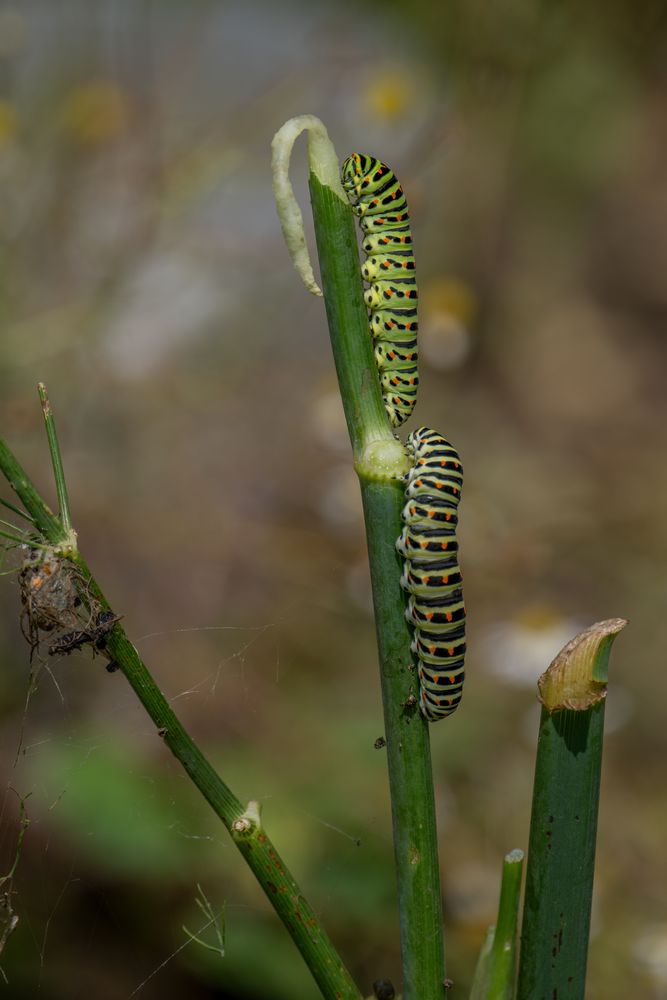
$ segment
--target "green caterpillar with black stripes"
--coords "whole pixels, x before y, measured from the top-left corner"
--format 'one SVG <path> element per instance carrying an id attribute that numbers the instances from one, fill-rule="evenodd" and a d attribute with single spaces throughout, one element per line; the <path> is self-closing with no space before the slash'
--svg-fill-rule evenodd
<path id="1" fill-rule="evenodd" d="M 461 701 L 464 680 L 465 634 L 465 609 L 456 535 L 463 471 L 459 455 L 451 444 L 434 429 L 421 428 L 409 435 L 407 447 L 413 458 L 413 466 L 406 476 L 406 504 L 402 513 L 404 528 L 396 544 L 397 551 L 404 557 L 404 572 L 400 582 L 409 595 L 405 616 L 415 631 L 411 649 L 416 656 L 420 690 L 420 709 L 427 720 L 436 721 L 453 713 Z"/>
<path id="2" fill-rule="evenodd" d="M 411 230 L 406 198 L 399 182 L 391 169 L 379 160 L 362 153 L 353 153 L 344 162 L 342 168 L 342 185 L 365 235 L 361 248 L 368 257 L 361 268 L 362 278 L 370 285 L 363 296 L 369 310 L 370 328 L 375 345 L 375 360 L 378 367 L 384 402 L 392 427 L 399 427 L 411 414 L 415 405 L 418 385 L 417 310 L 417 290 Z"/>

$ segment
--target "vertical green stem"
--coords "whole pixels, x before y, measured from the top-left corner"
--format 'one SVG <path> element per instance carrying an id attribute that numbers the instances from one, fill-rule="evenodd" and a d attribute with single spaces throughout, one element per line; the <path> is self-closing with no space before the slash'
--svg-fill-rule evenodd
<path id="1" fill-rule="evenodd" d="M 518 1000 L 584 1000 L 593 883 L 608 656 L 612 641 L 626 623 L 619 618 L 593 625 L 565 647 L 539 681 L 543 706 L 539 731 L 530 832 L 518 989 Z"/>
<path id="2" fill-rule="evenodd" d="M 575 1000 L 584 996 L 594 864 L 604 715 L 604 701 L 587 712 L 563 711 L 553 716 L 543 708 L 540 725 L 529 846 L 529 860 L 524 911 L 519 1000 L 557 997 L 561 1000 Z"/>
<path id="3" fill-rule="evenodd" d="M 326 312 L 335 364 L 350 437 L 357 462 L 362 458 L 364 447 L 373 440 L 394 441 L 386 413 L 374 358 L 367 311 L 363 298 L 357 235 L 350 206 L 311 174 L 310 187 Z"/>
<path id="4" fill-rule="evenodd" d="M 506 855 L 504 861 L 498 915 L 489 962 L 489 971 L 487 1000 L 512 1000 L 516 975 L 517 943 L 517 924 L 519 908 L 524 853 L 517 849 Z"/>
<path id="5" fill-rule="evenodd" d="M 387 748 L 399 909 L 405 1000 L 442 1000 L 445 975 L 444 944 L 434 799 L 428 724 L 418 710 L 418 684 L 410 648 L 411 636 L 404 614 L 405 602 L 399 583 L 401 564 L 393 542 L 400 532 L 400 513 L 404 503 L 402 484 L 374 482 L 361 476 L 361 486 L 371 570 Z"/>
<path id="6" fill-rule="evenodd" d="M 409 468 L 405 451 L 393 435 L 385 413 L 362 294 L 357 237 L 350 207 L 311 173 L 310 187 L 321 275 L 333 351 L 362 494 L 374 600 L 387 745 L 398 892 L 404 1000 L 442 1000 L 445 966 L 435 813 L 428 725 L 420 715 L 416 701 L 418 689 L 410 646 L 411 636 L 405 617 L 405 599 L 400 587 L 401 563 L 394 546 L 401 529 L 401 511 L 405 501 L 400 478 Z"/>
<path id="7" fill-rule="evenodd" d="M 64 531 L 73 538 L 72 525 L 68 494 L 59 444 L 52 410 L 49 401 L 46 386 L 42 383 L 38 383 L 38 392 L 43 412 L 48 443 L 50 452 L 59 507 L 59 515 Z"/>
<path id="8" fill-rule="evenodd" d="M 521 880 L 524 854 L 521 850 L 515 849 L 504 856 L 500 897 L 496 924 L 488 929 L 479 957 L 469 1000 L 513 1000 L 516 974 L 517 940 L 517 925 L 521 887 Z"/>
<path id="9" fill-rule="evenodd" d="M 490 958 L 495 934 L 495 926 L 491 925 L 487 930 L 483 944 L 479 954 L 476 966 L 472 985 L 469 997 L 469 1000 L 488 1000 L 488 983 Z"/>

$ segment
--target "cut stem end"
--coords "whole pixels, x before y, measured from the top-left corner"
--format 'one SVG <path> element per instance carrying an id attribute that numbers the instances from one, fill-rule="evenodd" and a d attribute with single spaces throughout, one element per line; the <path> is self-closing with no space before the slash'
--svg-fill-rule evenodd
<path id="1" fill-rule="evenodd" d="M 583 712 L 605 698 L 608 675 L 608 662 L 610 650 L 614 639 L 627 623 L 625 619 L 616 618 L 596 623 L 574 637 L 559 653 L 545 672 L 538 680 L 539 698 L 547 711 L 551 713 L 567 709 Z"/>

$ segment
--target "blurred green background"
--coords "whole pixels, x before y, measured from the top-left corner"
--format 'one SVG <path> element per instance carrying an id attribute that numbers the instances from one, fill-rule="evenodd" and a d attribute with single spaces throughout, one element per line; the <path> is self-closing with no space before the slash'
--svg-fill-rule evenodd
<path id="1" fill-rule="evenodd" d="M 432 733 L 452 998 L 464 997 L 486 925 L 493 919 L 502 854 L 526 846 L 537 718 L 535 678 L 579 627 L 616 615 L 632 620 L 613 655 L 588 998 L 667 997 L 667 863 L 665 610 L 667 603 L 667 416 L 665 315 L 667 307 L 667 54 L 664 4 L 626 0 L 347 4 L 120 0 L 26 0 L 0 4 L 0 429 L 42 489 L 53 496 L 35 383 L 46 381 L 56 410 L 80 545 L 126 628 L 178 712 L 240 798 L 261 800 L 266 824 L 360 984 L 400 976 L 385 755 L 372 746 L 382 727 L 361 508 L 333 373 L 322 302 L 305 293 L 286 256 L 272 200 L 268 143 L 284 119 L 307 111 L 323 117 L 341 158 L 357 148 L 388 161 L 404 184 L 412 214 L 421 296 L 422 388 L 415 420 L 440 429 L 459 447 L 466 470 L 460 536 L 469 615 L 468 681 L 462 710 Z M 224 831 L 166 752 L 121 676 L 80 653 L 34 667 L 39 682 L 29 697 L 28 648 L 20 634 L 17 578 L 8 559 L 0 583 L 0 741 L 5 788 L 0 835 L 2 873 L 14 862 L 22 796 L 30 822 L 11 889 L 18 924 L 0 957 L 8 997 L 312 999 L 318 993 Z M 226 917 L 224 959 L 188 941 L 203 921 L 195 905 L 198 884 Z M 308 203 L 304 147 L 293 162 L 297 195 Z"/>

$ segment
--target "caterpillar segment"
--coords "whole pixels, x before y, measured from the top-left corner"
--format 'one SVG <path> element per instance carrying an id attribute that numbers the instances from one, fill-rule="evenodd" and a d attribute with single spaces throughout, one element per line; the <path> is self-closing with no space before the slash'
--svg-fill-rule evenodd
<path id="1" fill-rule="evenodd" d="M 465 610 L 456 536 L 463 472 L 458 453 L 444 437 L 434 430 L 421 428 L 409 435 L 407 447 L 413 458 L 413 465 L 406 477 L 406 504 L 403 510 L 404 527 L 395 547 L 405 560 L 401 584 L 408 594 L 406 617 L 414 631 L 412 650 L 416 658 L 420 689 L 420 709 L 427 720 L 436 721 L 453 713 L 461 701 L 464 680 L 465 636 Z"/>
<path id="2" fill-rule="evenodd" d="M 369 314 L 369 325 L 375 345 L 375 358 L 379 373 L 384 403 L 392 426 L 399 427 L 411 414 L 415 405 L 418 385 L 417 316 L 417 290 L 409 215 L 402 187 L 391 169 L 380 161 L 363 153 L 354 153 L 344 161 L 342 169 L 342 184 L 364 234 L 362 248 L 367 257 L 361 268 L 362 278 L 369 286 L 364 295 Z"/>

